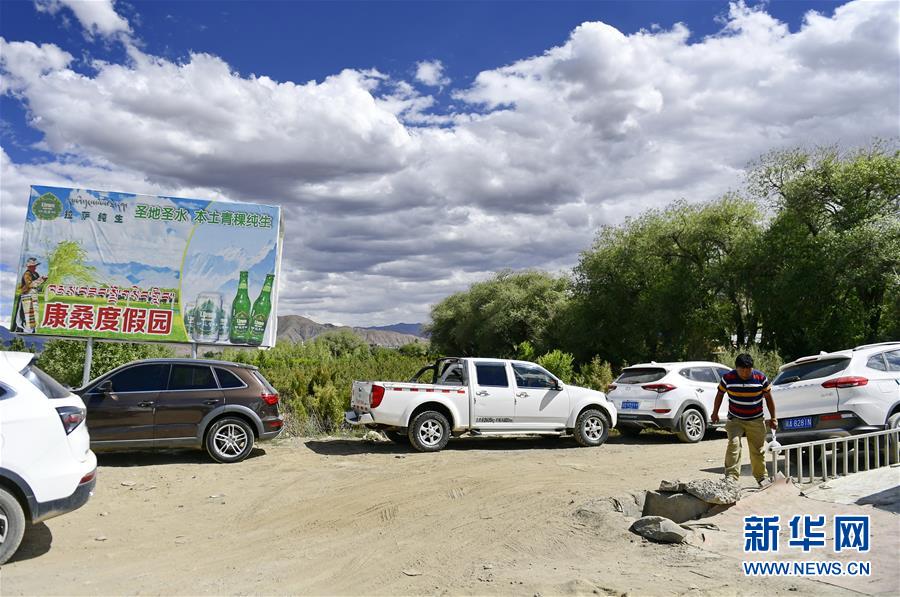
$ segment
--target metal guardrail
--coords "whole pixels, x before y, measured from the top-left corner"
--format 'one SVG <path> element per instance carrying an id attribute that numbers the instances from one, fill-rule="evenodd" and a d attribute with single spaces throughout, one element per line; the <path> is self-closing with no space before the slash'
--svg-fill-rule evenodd
<path id="1" fill-rule="evenodd" d="M 893 465 L 900 462 L 900 428 L 846 437 L 813 441 L 777 447 L 770 450 L 772 457 L 769 463 L 771 478 L 781 471 L 789 479 L 794 479 L 798 484 L 826 481 L 831 478 Z"/>

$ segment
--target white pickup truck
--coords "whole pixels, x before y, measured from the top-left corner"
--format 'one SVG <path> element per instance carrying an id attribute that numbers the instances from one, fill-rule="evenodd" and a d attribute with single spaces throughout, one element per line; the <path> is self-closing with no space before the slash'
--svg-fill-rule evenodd
<path id="1" fill-rule="evenodd" d="M 607 439 L 610 428 L 616 424 L 616 409 L 601 392 L 565 384 L 541 367 L 531 362 L 482 358 L 443 358 L 419 371 L 410 382 L 354 381 L 352 386 L 351 409 L 345 416 L 348 423 L 383 430 L 390 439 L 399 443 L 410 442 L 418 451 L 431 452 L 443 449 L 451 437 L 464 434 L 485 435 L 538 434 L 562 436 L 570 432 L 581 446 L 599 446 Z"/>

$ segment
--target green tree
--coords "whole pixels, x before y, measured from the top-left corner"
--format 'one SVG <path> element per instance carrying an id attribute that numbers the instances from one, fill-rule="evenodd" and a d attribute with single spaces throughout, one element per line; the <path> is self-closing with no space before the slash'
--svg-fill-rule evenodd
<path id="1" fill-rule="evenodd" d="M 548 347 L 552 333 L 552 323 L 562 310 L 566 300 L 567 279 L 536 271 L 515 272 L 504 271 L 489 280 L 471 285 L 469 290 L 453 294 L 431 308 L 431 321 L 426 329 L 431 335 L 432 346 L 440 353 L 462 356 L 507 357 L 515 355 L 517 346 L 527 340 L 542 350 Z"/>
<path id="2" fill-rule="evenodd" d="M 888 150 L 883 143 L 868 148 L 843 153 L 832 147 L 809 152 L 798 149 L 767 154 L 755 165 L 749 177 L 751 190 L 775 209 L 775 216 L 757 248 L 757 262 L 765 265 L 765 275 L 760 275 L 754 289 L 754 299 L 765 323 L 763 341 L 768 348 L 778 347 L 786 357 L 793 358 L 823 350 L 834 350 L 868 342 L 896 339 L 898 330 L 898 295 L 900 291 L 900 152 Z"/>
<path id="3" fill-rule="evenodd" d="M 574 376 L 574 358 L 572 354 L 564 352 L 558 349 L 556 349 L 539 357 L 536 362 L 549 371 L 564 382 L 571 382 Z"/>

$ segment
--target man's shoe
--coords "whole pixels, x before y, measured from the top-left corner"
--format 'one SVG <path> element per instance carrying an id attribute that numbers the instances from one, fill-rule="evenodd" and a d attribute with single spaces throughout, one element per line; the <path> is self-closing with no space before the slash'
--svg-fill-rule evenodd
<path id="1" fill-rule="evenodd" d="M 768 478 L 764 478 L 760 480 L 758 480 L 758 484 L 760 488 L 760 489 L 764 489 L 769 486 L 772 485 L 772 481 Z"/>

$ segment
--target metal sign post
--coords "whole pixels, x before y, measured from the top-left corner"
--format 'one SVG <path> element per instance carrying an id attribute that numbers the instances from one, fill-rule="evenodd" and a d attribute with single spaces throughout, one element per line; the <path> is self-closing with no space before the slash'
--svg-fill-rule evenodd
<path id="1" fill-rule="evenodd" d="M 94 339 L 92 336 L 87 339 L 85 361 L 83 370 L 82 387 L 86 385 L 90 380 L 90 375 L 92 360 L 93 345 Z"/>

